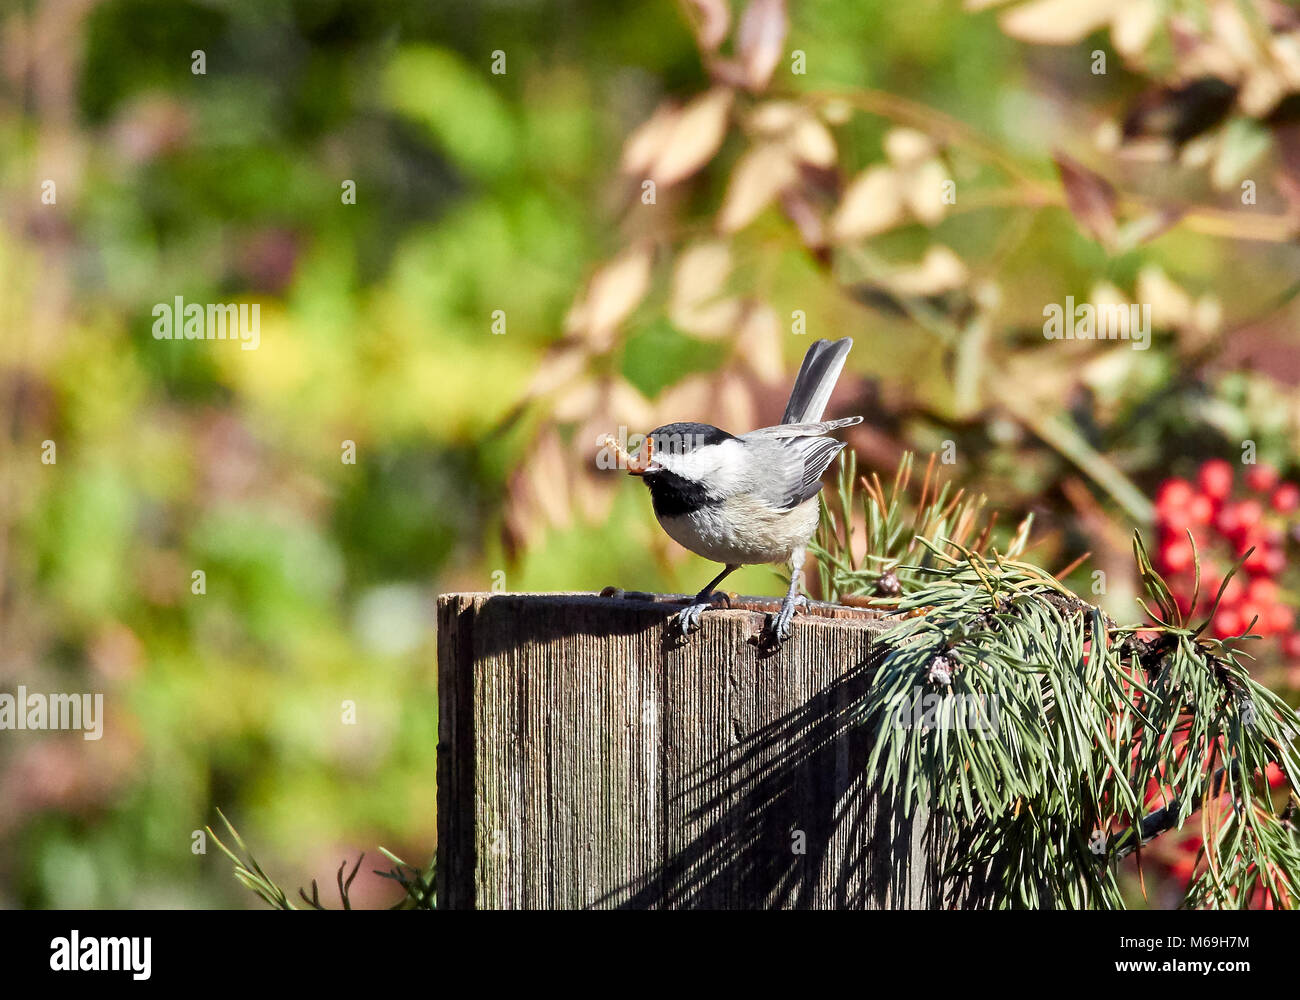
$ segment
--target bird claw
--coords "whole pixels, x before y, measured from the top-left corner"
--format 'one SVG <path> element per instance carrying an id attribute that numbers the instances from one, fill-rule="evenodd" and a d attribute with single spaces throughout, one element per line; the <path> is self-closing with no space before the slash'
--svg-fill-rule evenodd
<path id="1" fill-rule="evenodd" d="M 685 636 L 697 630 L 700 626 L 701 615 L 704 610 L 712 608 L 719 599 L 725 599 L 730 606 L 730 596 L 725 593 L 716 591 L 706 597 L 697 596 L 690 605 L 684 608 L 671 619 L 680 635 Z"/>
<path id="2" fill-rule="evenodd" d="M 806 595 L 798 594 L 783 600 L 778 612 L 768 618 L 768 638 L 774 645 L 778 645 L 789 637 L 792 632 L 792 623 L 797 608 L 805 608 L 810 604 Z"/>

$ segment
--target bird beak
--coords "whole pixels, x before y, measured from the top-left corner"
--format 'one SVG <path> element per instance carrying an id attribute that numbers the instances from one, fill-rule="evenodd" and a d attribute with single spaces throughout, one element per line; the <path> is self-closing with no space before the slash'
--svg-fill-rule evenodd
<path id="1" fill-rule="evenodd" d="M 629 475 L 643 476 L 648 472 L 658 471 L 660 466 L 652 461 L 653 447 L 653 439 L 647 435 L 644 441 L 643 447 L 638 455 L 630 456 L 628 464 Z"/>
<path id="2" fill-rule="evenodd" d="M 662 467 L 658 463 L 652 462 L 653 442 L 650 437 L 646 437 L 643 447 L 637 454 L 630 454 L 624 450 L 615 438 L 611 435 L 604 438 L 604 444 L 613 450 L 616 456 L 626 467 L 629 475 L 643 476 L 647 473 L 659 471 Z"/>

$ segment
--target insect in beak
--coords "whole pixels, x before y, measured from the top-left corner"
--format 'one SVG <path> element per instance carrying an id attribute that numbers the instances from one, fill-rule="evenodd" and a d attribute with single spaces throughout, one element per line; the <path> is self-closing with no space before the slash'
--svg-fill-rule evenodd
<path id="1" fill-rule="evenodd" d="M 616 439 L 611 435 L 607 435 L 603 441 L 604 445 L 612 449 L 617 457 L 626 467 L 630 475 L 642 476 L 647 473 L 659 471 L 663 467 L 652 461 L 653 445 L 653 440 L 647 436 L 642 449 L 636 454 L 630 454 L 622 448 Z"/>

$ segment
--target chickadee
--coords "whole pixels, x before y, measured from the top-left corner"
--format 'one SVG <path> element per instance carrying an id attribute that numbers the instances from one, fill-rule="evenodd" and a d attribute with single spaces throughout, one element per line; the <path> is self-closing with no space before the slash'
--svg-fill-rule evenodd
<path id="1" fill-rule="evenodd" d="M 789 588 L 770 630 L 778 643 L 789 636 L 796 607 L 807 602 L 798 592 L 806 548 L 818 525 L 821 476 L 846 443 L 825 436 L 832 430 L 861 423 L 861 415 L 826 422 L 820 419 L 852 345 L 852 339 L 820 340 L 809 346 L 780 424 L 736 436 L 709 424 L 689 422 L 668 423 L 651 431 L 636 456 L 621 452 L 630 474 L 642 477 L 649 489 L 656 518 L 670 537 L 691 551 L 726 566 L 673 620 L 684 636 L 698 628 L 702 611 L 712 606 L 715 586 L 742 565 L 788 562 L 792 570 Z"/>

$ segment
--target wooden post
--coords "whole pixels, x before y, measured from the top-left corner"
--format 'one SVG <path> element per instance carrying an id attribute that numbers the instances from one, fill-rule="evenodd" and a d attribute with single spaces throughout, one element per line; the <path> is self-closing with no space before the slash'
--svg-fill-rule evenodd
<path id="1" fill-rule="evenodd" d="M 581 595 L 448 594 L 439 598 L 438 906 L 449 908 L 709 907 L 914 908 L 942 905 L 939 873 L 928 860 L 933 832 L 925 817 L 903 820 L 861 780 L 869 745 L 850 717 L 874 668 L 880 624 L 870 612 L 817 605 L 796 619 L 793 637 L 776 652 L 761 650 L 756 639 L 771 602 L 747 598 L 734 609 L 705 612 L 702 629 L 683 643 L 670 637 L 666 620 L 679 607 L 666 598 Z"/>

